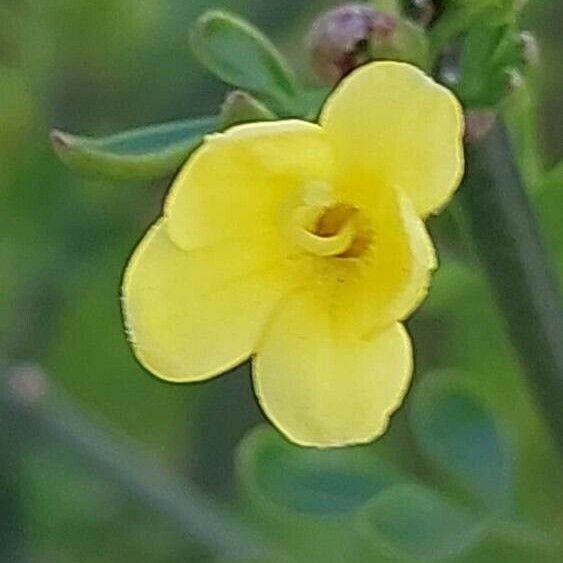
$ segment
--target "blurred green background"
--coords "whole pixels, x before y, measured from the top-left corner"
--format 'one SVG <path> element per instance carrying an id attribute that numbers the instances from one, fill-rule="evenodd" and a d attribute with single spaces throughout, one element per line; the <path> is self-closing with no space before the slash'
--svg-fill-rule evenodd
<path id="1" fill-rule="evenodd" d="M 541 417 L 534 405 L 482 275 L 464 261 L 468 251 L 459 232 L 444 218 L 432 221 L 443 258 L 428 300 L 410 323 L 417 349 L 416 384 L 403 409 L 394 417 L 390 432 L 374 445 L 337 454 L 301 451 L 286 444 L 273 432 L 262 430 L 248 438 L 237 459 L 237 444 L 262 418 L 253 398 L 247 366 L 204 385 L 171 386 L 151 377 L 134 361 L 122 329 L 119 298 L 120 277 L 129 254 L 158 212 L 167 184 L 116 184 L 71 173 L 53 155 L 47 135 L 52 127 L 78 133 L 105 134 L 143 124 L 215 113 L 227 90 L 195 63 L 188 46 L 188 32 L 196 17 L 209 7 L 224 7 L 241 14 L 266 31 L 305 78 L 309 69 L 303 53 L 304 34 L 317 13 L 335 3 L 258 0 L 207 1 L 173 0 L 45 0 L 39 1 L 0 0 L 0 346 L 2 361 L 41 363 L 51 381 L 86 413 L 138 443 L 183 479 L 191 478 L 213 496 L 243 506 L 241 513 L 272 541 L 308 561 L 386 561 L 388 557 L 405 558 L 412 546 L 402 544 L 399 556 L 383 540 L 376 546 L 348 525 L 351 513 L 388 482 L 425 482 L 483 513 L 471 493 L 498 500 L 526 529 L 506 529 L 496 540 L 475 542 L 466 535 L 475 522 L 461 518 L 452 536 L 473 546 L 458 556 L 467 561 L 559 561 L 549 545 L 563 524 L 562 469 Z M 5 472 L 0 495 L 5 561 L 17 560 L 8 543 L 23 545 L 26 560 L 49 563 L 213 561 L 205 548 L 198 546 L 59 441 L 20 439 L 16 422 L 3 425 L 9 440 L 0 453 Z M 531 100 L 516 100 L 507 112 L 531 197 L 535 198 L 552 252 L 563 276 L 563 174 L 552 171 L 563 151 L 561 1 L 530 0 L 524 14 L 524 25 L 536 34 L 543 55 L 527 86 Z M 385 536 L 398 501 L 386 499 L 362 516 L 365 530 L 372 526 Z M 371 475 L 369 465 L 390 464 L 413 477 Z M 434 393 L 444 393 L 443 413 L 436 407 L 424 415 L 425 401 Z M 417 537 L 416 524 L 399 519 L 406 529 L 398 535 Z M 427 529 L 415 550 L 423 559 L 423 542 L 439 532 Z M 406 495 L 427 506 L 425 490 Z M 17 465 L 6 459 L 17 448 Z M 445 518 L 442 530 L 457 523 Z M 388 510 L 386 522 L 373 522 Z M 439 434 L 446 430 L 458 433 L 453 437 Z M 458 553 L 444 545 L 445 555 Z M 448 514 L 440 504 L 435 513 Z"/>

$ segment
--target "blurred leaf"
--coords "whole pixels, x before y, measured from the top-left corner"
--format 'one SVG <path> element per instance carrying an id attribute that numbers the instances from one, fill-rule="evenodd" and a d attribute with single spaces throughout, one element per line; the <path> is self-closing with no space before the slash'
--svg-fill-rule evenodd
<path id="1" fill-rule="evenodd" d="M 463 386 L 453 373 L 445 371 L 430 373 L 413 394 L 413 400 L 411 404 L 411 426 L 423 452 L 444 471 L 469 490 L 479 495 L 483 503 L 491 508 L 503 511 L 509 510 L 513 503 L 514 471 L 513 461 L 514 457 L 509 445 L 501 435 L 492 416 Z"/>
<path id="2" fill-rule="evenodd" d="M 516 494 L 519 508 L 545 522 L 550 523 L 562 505 L 563 491 L 560 456 L 547 429 L 540 410 L 531 398 L 528 384 L 517 361 L 493 300 L 490 289 L 480 272 L 476 262 L 463 263 L 443 258 L 441 266 L 434 276 L 430 294 L 421 311 L 426 321 L 415 334 L 414 340 L 419 342 L 417 354 L 427 356 L 418 360 L 419 370 L 422 362 L 430 369 L 450 370 L 452 366 L 462 366 L 463 370 L 456 374 L 457 379 L 479 402 L 483 401 L 494 414 L 494 418 L 506 432 L 518 456 L 514 461 L 517 466 Z M 560 226 L 563 207 L 563 190 L 549 190 L 537 194 L 542 221 L 547 233 L 557 241 L 563 258 L 563 232 Z M 410 400 L 416 401 L 417 388 L 410 393 Z M 424 348 L 420 345 L 423 338 L 427 341 Z"/>
<path id="3" fill-rule="evenodd" d="M 22 509 L 26 524 L 26 540 L 33 553 L 41 554 L 40 561 L 99 563 L 106 561 L 137 561 L 145 563 L 177 563 L 188 560 L 196 560 L 201 552 L 162 519 L 157 519 L 117 487 L 56 443 L 45 441 L 40 442 L 28 442 L 21 473 Z"/>
<path id="4" fill-rule="evenodd" d="M 241 444 L 238 456 L 238 471 L 247 494 L 260 502 L 277 507 L 285 511 L 327 516 L 353 512 L 384 488 L 404 480 L 396 470 L 382 460 L 377 458 L 369 448 L 359 447 L 337 450 L 326 450 L 306 449 L 290 444 L 271 426 L 262 426 L 251 432 Z"/>
<path id="5" fill-rule="evenodd" d="M 276 103 L 276 108 L 292 114 L 296 109 L 298 88 L 294 74 L 274 45 L 257 29 L 246 21 L 228 13 L 219 11 L 209 11 L 199 18 L 191 36 L 191 43 L 195 54 L 203 65 L 219 78 L 225 82 Z"/>
<path id="6" fill-rule="evenodd" d="M 403 561 L 439 561 L 460 555 L 468 551 L 484 536 L 485 530 L 484 522 L 465 508 L 452 502 L 430 488 L 413 484 L 398 484 L 378 494 L 359 515 L 359 523 L 365 535 L 378 551 Z"/>
<path id="7" fill-rule="evenodd" d="M 13 153 L 24 147 L 33 129 L 34 122 L 36 118 L 34 114 L 34 102 L 29 85 L 23 72 L 5 66 L 0 63 L 0 145 L 2 149 L 2 155 L 0 159 L 13 158 Z M 4 189 L 2 185 L 0 191 L 1 195 Z"/>
<path id="8" fill-rule="evenodd" d="M 197 415 L 193 406 L 201 389 L 188 386 L 178 387 L 166 385 L 146 372 L 135 360 L 128 345 L 121 318 L 119 291 L 125 259 L 133 246 L 133 237 L 129 233 L 125 236 L 113 237 L 108 249 L 94 248 L 95 257 L 81 266 L 80 275 L 72 278 L 72 298 L 63 310 L 51 348 L 45 362 L 46 367 L 56 380 L 76 402 L 95 412 L 143 443 L 163 459 L 176 459 L 178 447 L 185 448 L 189 442 L 189 432 Z M 59 276 L 69 278 L 69 273 L 61 270 Z"/>
<path id="9" fill-rule="evenodd" d="M 72 169 L 87 173 L 95 174 L 118 180 L 147 180 L 164 177 L 173 174 L 189 155 L 200 143 L 204 135 L 212 132 L 218 128 L 218 121 L 214 116 L 166 123 L 139 128 L 102 138 L 96 138 L 73 135 L 56 130 L 51 133 L 51 139 L 55 150 L 63 162 Z"/>

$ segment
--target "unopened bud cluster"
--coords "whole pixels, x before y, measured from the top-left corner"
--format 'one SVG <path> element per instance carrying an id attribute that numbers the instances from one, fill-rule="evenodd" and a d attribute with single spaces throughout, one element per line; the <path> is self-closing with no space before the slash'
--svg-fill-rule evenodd
<path id="1" fill-rule="evenodd" d="M 336 83 L 358 66 L 371 60 L 384 59 L 408 62 L 416 65 L 424 69 L 428 62 L 428 42 L 423 27 L 393 11 L 386 11 L 364 4 L 348 4 L 329 11 L 323 15 L 314 23 L 309 36 L 309 45 L 314 69 L 319 76 L 331 84 Z"/>
<path id="2" fill-rule="evenodd" d="M 349 4 L 330 10 L 319 18 L 313 25 L 309 38 L 309 47 L 314 68 L 318 75 L 329 82 L 333 83 L 339 80 L 360 64 L 369 60 L 371 47 L 374 42 L 385 42 L 390 39 L 397 25 L 396 19 L 367 5 L 359 4 Z"/>

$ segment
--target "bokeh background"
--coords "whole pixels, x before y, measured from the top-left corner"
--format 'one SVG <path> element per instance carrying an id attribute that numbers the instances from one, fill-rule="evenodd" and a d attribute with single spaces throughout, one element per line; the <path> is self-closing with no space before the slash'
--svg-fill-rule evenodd
<path id="1" fill-rule="evenodd" d="M 2 365 L 41 364 L 52 387 L 109 432 L 144 449 L 150 457 L 174 471 L 178 479 L 191 479 L 213 496 L 238 506 L 241 496 L 235 463 L 236 446 L 248 430 L 263 420 L 254 400 L 246 366 L 203 385 L 170 386 L 150 376 L 134 360 L 123 333 L 118 292 L 123 268 L 133 247 L 158 213 L 167 184 L 112 183 L 71 173 L 54 156 L 47 137 L 52 127 L 78 133 L 105 134 L 144 124 L 215 113 L 227 90 L 196 63 L 189 51 L 188 32 L 196 17 L 208 7 L 225 7 L 247 17 L 270 35 L 307 81 L 309 72 L 303 52 L 304 34 L 317 13 L 335 3 L 327 1 L 204 0 L 0 0 L 0 358 Z M 0 560 L 17 562 L 22 554 L 31 562 L 64 563 L 212 561 L 210 554 L 85 458 L 61 439 L 42 436 L 29 420 L 21 426 L 11 417 L 2 427 L 0 502 Z M 465 264 L 456 244 L 464 237 L 444 218 L 434 223 L 443 258 L 429 299 L 411 322 L 417 347 L 417 382 L 436 369 L 453 370 L 491 410 L 510 445 L 518 510 L 525 520 L 550 530 L 556 517 L 563 527 L 560 466 L 552 442 L 529 393 L 482 274 Z M 541 49 L 541 63 L 532 73 L 524 98 L 507 109 L 524 176 L 538 208 L 552 253 L 563 275 L 563 174 L 548 173 L 561 157 L 563 132 L 561 37 L 562 1 L 530 0 L 523 15 L 525 24 L 536 35 Z M 416 450 L 409 424 L 409 398 L 385 437 L 372 448 L 422 478 L 430 472 Z M 518 550 L 501 549 L 493 560 L 476 554 L 468 561 L 518 560 L 552 561 L 520 546 Z M 307 542 L 278 515 L 269 526 L 280 541 L 301 546 Z M 324 543 L 321 516 L 309 544 Z M 282 481 L 287 477 L 272 470 L 266 479 Z M 318 549 L 307 557 L 332 561 Z M 428 479 L 441 480 L 439 472 Z"/>

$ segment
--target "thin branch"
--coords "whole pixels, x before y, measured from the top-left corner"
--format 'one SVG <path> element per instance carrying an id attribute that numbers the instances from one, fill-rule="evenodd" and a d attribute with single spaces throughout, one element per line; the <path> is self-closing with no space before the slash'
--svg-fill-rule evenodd
<path id="1" fill-rule="evenodd" d="M 545 247 L 538 221 L 519 172 L 505 126 L 499 122 L 483 140 L 468 147 L 468 168 L 466 180 L 461 191 L 461 201 L 466 213 L 477 251 L 496 297 L 521 363 L 528 375 L 531 386 L 559 445 L 563 449 L 563 306 L 557 278 Z"/>
<path id="2" fill-rule="evenodd" d="M 89 419 L 65 397 L 50 385 L 45 375 L 39 367 L 27 365 L 16 368 L 8 376 L 5 389 L 1 396 L 9 408 L 32 423 L 33 432 L 43 433 L 60 442 L 108 478 L 127 491 L 147 507 L 163 515 L 187 539 L 197 543 L 218 555 L 228 554 L 231 558 L 264 556 L 267 551 L 264 543 L 257 533 L 249 529 L 232 513 L 208 497 L 193 484 L 182 480 L 156 462 L 152 456 L 127 439 Z"/>

